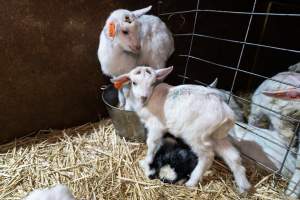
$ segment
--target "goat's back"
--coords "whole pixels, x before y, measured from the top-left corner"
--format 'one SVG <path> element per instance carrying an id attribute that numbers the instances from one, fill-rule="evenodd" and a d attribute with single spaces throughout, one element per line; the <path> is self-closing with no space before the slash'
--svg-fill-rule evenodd
<path id="1" fill-rule="evenodd" d="M 141 45 L 142 51 L 140 56 L 138 60 L 138 64 L 141 65 L 147 64 L 148 65 L 155 68 L 161 68 L 165 67 L 165 64 L 167 60 L 171 55 L 174 51 L 174 42 L 172 34 L 169 30 L 165 23 L 159 18 L 155 16 L 151 15 L 144 15 L 139 18 L 140 23 L 142 24 L 141 29 Z"/>
<path id="2" fill-rule="evenodd" d="M 196 134 L 209 134 L 205 136 L 215 136 L 219 138 L 225 137 L 228 133 L 228 131 L 232 128 L 234 121 L 234 114 L 230 107 L 221 99 L 217 90 L 201 86 L 191 85 L 181 85 L 170 89 L 164 108 L 166 119 L 167 128 L 176 136 L 179 137 L 181 133 Z"/>

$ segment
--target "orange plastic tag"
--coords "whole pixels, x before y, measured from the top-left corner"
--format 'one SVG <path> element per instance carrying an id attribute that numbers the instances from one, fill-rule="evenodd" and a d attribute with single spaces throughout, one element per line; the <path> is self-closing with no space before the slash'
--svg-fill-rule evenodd
<path id="1" fill-rule="evenodd" d="M 129 78 L 125 77 L 124 76 L 121 80 L 117 81 L 116 80 L 113 84 L 116 89 L 120 90 L 123 86 L 123 84 L 129 81 Z"/>
<path id="2" fill-rule="evenodd" d="M 110 37 L 114 38 L 116 33 L 116 27 L 114 22 L 110 22 L 108 28 L 108 33 L 109 37 Z"/>
<path id="3" fill-rule="evenodd" d="M 117 81 L 115 82 L 114 83 L 114 87 L 119 90 L 123 87 L 123 83 L 125 82 Z"/>

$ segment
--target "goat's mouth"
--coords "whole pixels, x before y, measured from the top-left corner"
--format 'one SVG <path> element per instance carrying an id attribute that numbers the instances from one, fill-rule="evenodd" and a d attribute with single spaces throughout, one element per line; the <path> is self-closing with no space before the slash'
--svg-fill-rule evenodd
<path id="1" fill-rule="evenodd" d="M 148 100 L 148 98 L 141 98 L 140 103 L 141 101 L 142 106 L 145 106 L 147 104 Z"/>
<path id="2" fill-rule="evenodd" d="M 141 50 L 140 46 L 135 47 L 137 46 L 132 46 L 130 45 L 129 47 L 130 51 L 134 54 L 139 54 Z"/>

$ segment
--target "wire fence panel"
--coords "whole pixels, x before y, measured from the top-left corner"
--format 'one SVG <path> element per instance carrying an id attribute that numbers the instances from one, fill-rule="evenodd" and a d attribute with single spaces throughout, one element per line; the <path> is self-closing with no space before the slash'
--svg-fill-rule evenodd
<path id="1" fill-rule="evenodd" d="M 255 131 L 246 127 L 241 127 L 248 130 L 248 134 L 252 134 L 285 150 L 281 165 L 277 170 L 271 169 L 263 163 L 255 162 L 285 179 L 287 178 L 282 173 L 287 164 L 287 159 L 291 154 L 300 162 L 299 148 L 298 147 L 299 139 L 298 134 L 300 130 L 300 120 L 299 116 L 277 110 L 267 105 L 261 104 L 261 102 L 253 102 L 250 97 L 246 98 L 239 94 L 235 94 L 237 84 L 246 84 L 239 81 L 237 77 L 243 75 L 263 81 L 268 80 L 280 85 L 286 85 L 287 88 L 300 88 L 300 79 L 298 84 L 294 84 L 288 81 L 275 78 L 271 67 L 268 74 L 273 74 L 270 76 L 256 71 L 248 67 L 242 62 L 244 57 L 249 55 L 249 48 L 256 48 L 253 67 L 257 62 L 257 55 L 264 51 L 269 51 L 275 56 L 279 54 L 284 59 L 289 55 L 299 58 L 298 63 L 300 60 L 300 40 L 294 41 L 299 43 L 299 46 L 295 45 L 291 48 L 279 45 L 278 41 L 265 43 L 263 39 L 266 29 L 271 17 L 279 18 L 287 21 L 293 19 L 299 23 L 294 25 L 295 29 L 299 30 L 300 24 L 300 3 L 299 9 L 294 12 L 279 12 L 270 10 L 272 2 L 270 2 L 265 12 L 261 12 L 262 9 L 257 0 L 253 0 L 252 4 L 248 11 L 236 11 L 216 9 L 202 9 L 201 5 L 202 1 L 192 1 L 194 9 L 186 10 L 172 11 L 165 7 L 163 1 L 159 1 L 159 15 L 167 19 L 166 23 L 177 15 L 182 22 L 178 27 L 183 27 L 187 21 L 184 16 L 193 14 L 192 21 L 188 21 L 191 25 L 191 31 L 184 32 L 184 29 L 178 32 L 174 32 L 174 38 L 179 42 L 184 40 L 188 47 L 187 49 L 179 49 L 175 56 L 180 59 L 185 59 L 183 69 L 176 74 L 183 84 L 190 82 L 196 84 L 204 85 L 208 86 L 209 84 L 201 80 L 200 74 L 190 73 L 191 68 L 191 63 L 194 62 L 201 64 L 205 64 L 213 69 L 226 70 L 230 71 L 232 75 L 229 91 L 223 91 L 228 97 L 227 101 L 230 102 L 232 98 L 238 101 L 251 106 L 256 106 L 264 110 L 277 116 L 280 120 L 290 122 L 294 128 L 294 134 L 286 141 L 288 145 L 284 145 L 269 137 L 259 134 Z M 202 26 L 203 19 L 202 15 L 207 16 L 208 14 L 219 15 L 230 15 L 238 18 L 243 16 L 247 18 L 242 29 L 244 31 L 239 39 L 226 37 L 226 34 L 222 35 L 216 32 L 212 33 L 203 32 L 199 34 L 198 27 Z M 224 64 L 217 60 L 209 59 L 205 56 L 201 56 L 200 50 L 196 43 L 201 43 L 205 39 L 207 43 L 217 41 L 229 45 L 240 45 L 235 48 L 240 48 L 236 56 L 236 60 L 234 64 Z M 261 23 L 263 26 L 260 37 L 249 39 L 249 34 L 259 30 L 257 25 L 259 20 L 255 20 L 254 17 L 261 17 Z M 249 155 L 244 155 L 248 159 L 253 160 Z M 261 60 L 267 60 L 272 58 L 266 57 Z M 180 68 L 175 63 L 175 68 Z M 206 69 L 205 73 L 211 69 Z M 299 65 L 299 73 L 300 71 L 300 63 Z M 300 113 L 300 109 L 296 111 Z M 189 39 L 188 45 L 186 42 Z M 257 87 L 251 89 L 257 89 Z"/>

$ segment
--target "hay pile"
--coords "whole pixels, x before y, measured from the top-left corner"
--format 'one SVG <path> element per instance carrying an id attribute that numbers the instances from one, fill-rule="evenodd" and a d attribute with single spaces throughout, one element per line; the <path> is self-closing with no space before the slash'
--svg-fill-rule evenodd
<path id="1" fill-rule="evenodd" d="M 106 120 L 96 124 L 89 124 L 79 127 L 62 131 L 51 131 L 51 134 L 40 132 L 37 136 L 24 138 L 11 143 L 0 146 L 0 199 L 19 199 L 23 197 L 30 191 L 36 188 L 47 187 L 59 183 L 63 183 L 69 186 L 74 195 L 79 199 L 185 199 L 270 199 L 275 200 L 284 198 L 282 195 L 283 189 L 287 184 L 283 181 L 278 182 L 277 187 L 272 187 L 273 179 L 273 175 L 261 174 L 256 168 L 248 169 L 248 173 L 251 183 L 255 185 L 256 191 L 246 196 L 239 196 L 233 183 L 233 178 L 229 170 L 220 162 L 216 161 L 210 171 L 206 175 L 202 183 L 198 188 L 190 189 L 183 186 L 163 184 L 157 180 L 150 180 L 146 179 L 138 165 L 138 160 L 144 156 L 145 152 L 145 144 L 127 142 L 116 135 L 111 122 Z"/>

